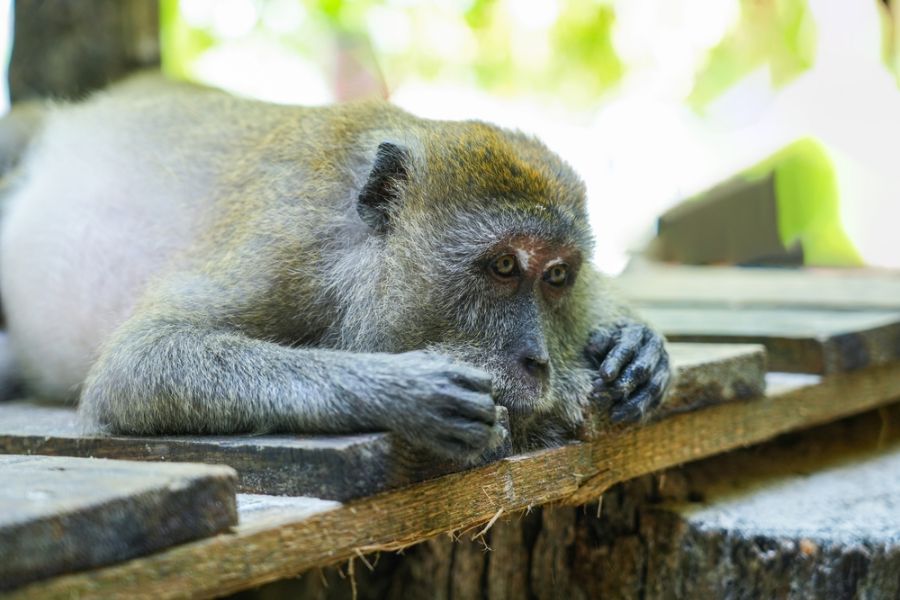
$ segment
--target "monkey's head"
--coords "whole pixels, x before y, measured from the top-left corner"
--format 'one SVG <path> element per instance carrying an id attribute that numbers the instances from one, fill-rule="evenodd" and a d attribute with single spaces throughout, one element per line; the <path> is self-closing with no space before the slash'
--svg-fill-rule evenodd
<path id="1" fill-rule="evenodd" d="M 395 352 L 426 348 L 452 355 L 491 372 L 496 400 L 516 416 L 548 411 L 566 380 L 565 365 L 576 364 L 570 354 L 582 352 L 588 332 L 586 287 L 579 280 L 590 275 L 585 267 L 590 255 L 592 240 L 586 214 L 584 186 L 569 166 L 535 139 L 477 122 L 432 123 L 399 141 L 381 141 L 357 198 L 357 213 L 369 229 L 369 243 L 378 248 L 377 274 L 371 286 L 377 291 L 352 324 L 358 347 Z"/>

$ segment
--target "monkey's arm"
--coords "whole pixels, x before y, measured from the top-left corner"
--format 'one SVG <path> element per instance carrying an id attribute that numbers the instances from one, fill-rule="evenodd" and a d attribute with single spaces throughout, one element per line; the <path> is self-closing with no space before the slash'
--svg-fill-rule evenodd
<path id="1" fill-rule="evenodd" d="M 415 444 L 455 458 L 476 456 L 498 441 L 502 434 L 495 422 L 495 407 L 490 395 L 490 380 L 486 372 L 423 352 L 400 354 L 356 354 L 342 351 L 289 347 L 248 337 L 237 331 L 195 322 L 156 319 L 138 316 L 123 325 L 93 368 L 83 390 L 80 409 L 84 417 L 112 432 L 128 434 L 156 434 L 262 432 L 353 432 L 391 429 Z"/>

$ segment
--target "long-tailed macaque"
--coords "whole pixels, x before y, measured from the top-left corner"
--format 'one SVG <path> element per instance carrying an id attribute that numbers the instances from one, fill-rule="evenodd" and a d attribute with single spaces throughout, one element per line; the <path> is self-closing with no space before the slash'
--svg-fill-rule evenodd
<path id="1" fill-rule="evenodd" d="M 78 398 L 82 415 L 102 429 L 120 434 L 391 431 L 440 455 L 464 458 L 480 455 L 504 434 L 496 420 L 495 403 L 507 407 L 516 448 L 556 443 L 577 429 L 590 402 L 620 421 L 636 420 L 659 403 L 671 374 L 662 337 L 638 321 L 612 296 L 589 261 L 592 249 L 583 184 L 568 165 L 532 137 L 479 122 L 425 121 L 381 101 L 316 108 L 270 105 L 203 88 L 143 76 L 79 103 L 27 109 L 27 119 L 7 118 L 0 131 L 16 133 L 1 143 L 9 165 L 0 246 L 0 288 L 10 343 L 20 372 L 33 392 L 48 398 Z"/>

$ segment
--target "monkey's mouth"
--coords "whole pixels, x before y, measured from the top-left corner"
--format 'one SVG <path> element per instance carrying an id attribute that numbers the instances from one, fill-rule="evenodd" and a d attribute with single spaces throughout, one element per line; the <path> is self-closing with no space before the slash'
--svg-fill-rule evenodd
<path id="1" fill-rule="evenodd" d="M 516 377 L 506 372 L 493 372 L 493 397 L 498 404 L 507 408 L 511 418 L 520 417 L 528 417 L 544 411 L 548 406 L 548 385 L 544 382 L 536 379 Z"/>
<path id="2" fill-rule="evenodd" d="M 426 350 L 446 355 L 485 370 L 490 374 L 492 382 L 492 396 L 495 403 L 505 407 L 511 418 L 523 418 L 548 410 L 551 404 L 549 396 L 549 378 L 536 378 L 523 373 L 521 366 L 509 358 L 506 352 L 498 351 L 488 351 L 473 344 L 454 342 L 431 343 Z"/>

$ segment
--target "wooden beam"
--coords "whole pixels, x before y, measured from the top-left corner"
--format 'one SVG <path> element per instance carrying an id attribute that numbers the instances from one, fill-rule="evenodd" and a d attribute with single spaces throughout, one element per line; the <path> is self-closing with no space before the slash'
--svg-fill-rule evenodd
<path id="1" fill-rule="evenodd" d="M 439 597 L 448 600 L 527 598 L 672 598 L 676 589 L 678 598 L 726 598 L 738 589 L 749 598 L 784 598 L 784 590 L 802 589 L 801 598 L 900 598 L 900 512 L 896 508 L 900 470 L 866 465 L 900 451 L 900 405 L 896 404 L 764 443 L 630 480 L 605 492 L 602 502 L 578 506 L 544 505 L 526 513 L 498 519 L 484 535 L 438 536 L 395 555 L 380 555 L 373 571 L 356 566 L 356 586 L 365 598 L 389 589 L 388 598 Z M 341 565 L 311 571 L 257 590 L 257 595 L 303 593 L 319 598 L 350 596 L 351 582 L 340 579 Z M 706 519 L 711 512 L 721 515 L 717 520 Z M 786 488 L 805 487 L 784 495 Z M 764 511 L 758 501 L 769 504 Z"/>
<path id="2" fill-rule="evenodd" d="M 138 460 L 195 461 L 233 466 L 240 475 L 239 491 L 250 493 L 295 495 L 344 500 L 366 496 L 471 467 L 423 455 L 420 450 L 409 448 L 388 434 L 380 433 L 340 436 L 298 436 L 294 435 L 179 437 L 106 437 L 82 433 L 72 408 L 33 405 L 26 402 L 0 403 L 0 453 L 87 456 Z M 693 348 L 675 344 L 672 349 L 676 372 L 670 404 L 672 411 L 683 411 L 709 404 L 760 395 L 764 391 L 765 357 L 760 346 L 726 346 L 704 345 Z M 508 443 L 482 459 L 484 464 L 510 454 L 511 447 Z"/>
<path id="3" fill-rule="evenodd" d="M 647 262 L 640 262 L 621 275 L 616 281 L 617 286 L 626 297 L 642 306 L 674 306 L 765 307 L 849 310 L 900 310 L 900 272 L 874 269 L 772 268 L 754 268 L 670 265 Z"/>
<path id="4" fill-rule="evenodd" d="M 900 358 L 900 311 L 841 311 L 813 309 L 747 308 L 736 309 L 720 307 L 654 307 L 641 307 L 638 312 L 656 326 L 671 340 L 680 342 L 759 343 L 766 346 L 770 370 L 824 374 L 862 368 L 867 366 L 887 363 Z"/>
<path id="5" fill-rule="evenodd" d="M 106 565 L 221 532 L 237 523 L 235 491 L 236 473 L 228 467 L 189 464 L 165 465 L 64 457 L 35 457 L 11 455 L 0 457 L 0 559 L 0 591 L 54 575 Z"/>
<path id="6" fill-rule="evenodd" d="M 502 509 L 504 515 L 556 500 L 579 504 L 596 498 L 615 482 L 762 441 L 789 431 L 809 427 L 882 406 L 900 398 L 900 363 L 823 377 L 822 382 L 785 389 L 764 398 L 728 403 L 678 415 L 644 427 L 615 428 L 592 441 L 503 459 L 490 465 L 340 505 L 321 506 L 311 514 L 307 500 L 298 517 L 283 506 L 277 511 L 259 510 L 255 516 L 248 515 L 234 531 L 112 567 L 37 583 L 20 589 L 12 598 L 32 598 L 113 595 L 159 600 L 178 596 L 209 597 L 221 595 L 293 575 L 310 568 L 340 562 L 370 551 L 397 549 L 442 533 L 473 528 L 494 518 Z"/>

